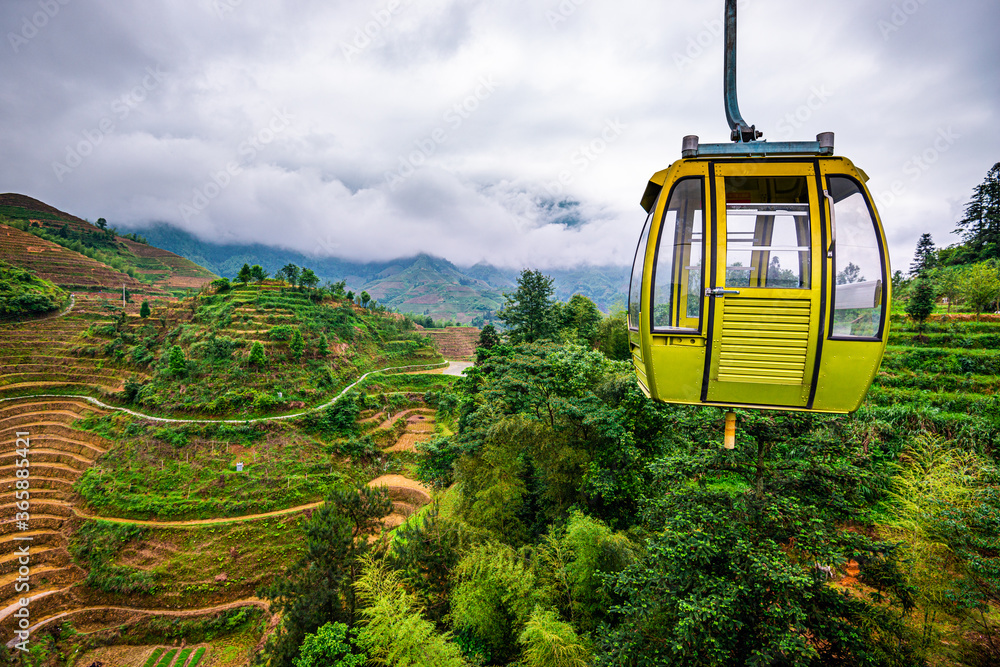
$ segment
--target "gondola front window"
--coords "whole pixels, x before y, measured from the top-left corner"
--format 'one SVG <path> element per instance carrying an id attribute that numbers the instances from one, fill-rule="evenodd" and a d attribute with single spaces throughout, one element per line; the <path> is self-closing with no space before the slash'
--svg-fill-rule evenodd
<path id="1" fill-rule="evenodd" d="M 834 259 L 835 288 L 833 292 L 833 336 L 839 338 L 872 338 L 881 335 L 883 315 L 883 293 L 886 277 L 886 269 L 873 216 L 866 197 L 857 183 L 848 177 L 830 176 L 829 181 L 829 194 L 833 201 Z"/>
<path id="2" fill-rule="evenodd" d="M 628 313 L 628 327 L 633 330 L 638 330 L 640 317 L 642 284 L 645 260 L 645 254 L 652 220 L 656 210 L 656 203 L 654 203 L 648 215 L 639 241 L 634 259 L 629 290 Z"/>
<path id="3" fill-rule="evenodd" d="M 702 178 L 687 178 L 678 182 L 671 193 L 660 229 L 654 273 L 652 301 L 653 331 L 668 331 L 674 329 L 699 329 L 701 320 L 702 302 L 704 291 L 704 188 Z"/>

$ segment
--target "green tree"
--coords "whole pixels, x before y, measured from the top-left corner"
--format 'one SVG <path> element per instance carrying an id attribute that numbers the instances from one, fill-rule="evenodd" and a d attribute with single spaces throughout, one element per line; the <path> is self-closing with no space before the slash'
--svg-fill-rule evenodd
<path id="1" fill-rule="evenodd" d="M 371 297 L 367 291 L 362 291 L 360 295 L 360 299 L 362 307 L 367 307 L 367 306 L 371 299 Z"/>
<path id="2" fill-rule="evenodd" d="M 996 163 L 990 170 L 982 183 L 975 188 L 973 196 L 966 206 L 965 216 L 957 225 L 963 235 L 964 243 L 968 249 L 969 260 L 980 261 L 991 259 L 1000 259 L 1000 163 Z"/>
<path id="3" fill-rule="evenodd" d="M 488 543 L 473 547 L 457 566 L 458 583 L 452 596 L 452 620 L 458 632 L 467 634 L 487 649 L 495 664 L 506 664 L 516 658 L 519 652 L 518 639 L 536 603 L 535 577 L 523 559 L 509 546 L 497 543 Z"/>
<path id="4" fill-rule="evenodd" d="M 300 330 L 296 329 L 289 344 L 289 348 L 294 359 L 299 360 L 303 355 L 305 345 L 303 337 Z"/>
<path id="5" fill-rule="evenodd" d="M 520 665 L 527 667 L 588 667 L 591 663 L 591 651 L 569 623 L 561 621 L 555 612 L 536 607 L 527 622 L 518 640 L 523 647 Z"/>
<path id="6" fill-rule="evenodd" d="M 319 284 L 319 278 L 312 269 L 304 268 L 303 269 L 299 278 L 299 285 L 308 289 L 313 289 Z"/>
<path id="7" fill-rule="evenodd" d="M 643 667 L 655 665 L 922 665 L 903 617 L 914 608 L 913 589 L 907 584 L 899 544 L 842 530 L 843 523 L 867 507 L 865 496 L 871 485 L 882 483 L 867 457 L 856 456 L 834 422 L 812 415 L 741 411 L 736 450 L 724 450 L 715 443 L 702 441 L 687 452 L 684 447 L 653 465 L 656 475 L 645 516 L 646 546 L 637 560 L 610 580 L 612 594 L 621 602 L 611 607 L 613 630 L 602 639 L 607 664 Z M 874 592 L 870 597 L 846 595 L 829 585 L 820 565 L 838 569 L 851 559 L 863 564 L 865 584 Z M 740 486 L 732 491 L 711 488 L 705 481 L 723 473 Z"/>
<path id="8" fill-rule="evenodd" d="M 329 354 L 329 344 L 328 339 L 325 333 L 321 335 L 317 349 L 317 355 L 321 358 L 326 358 Z"/>
<path id="9" fill-rule="evenodd" d="M 917 273 L 918 277 L 914 279 L 909 294 L 909 298 L 906 303 L 905 312 L 922 328 L 934 309 L 936 296 L 934 286 L 930 279 Z"/>
<path id="10" fill-rule="evenodd" d="M 107 230 L 108 224 L 106 220 L 102 217 L 96 221 L 96 226 L 103 231 Z"/>
<path id="11" fill-rule="evenodd" d="M 988 309 L 1000 299 L 1000 271 L 993 262 L 981 262 L 967 268 L 963 273 L 961 280 L 961 291 L 964 299 L 973 309 L 977 315 Z"/>
<path id="12" fill-rule="evenodd" d="M 421 606 L 415 596 L 409 592 L 397 572 L 390 569 L 382 561 L 365 558 L 363 574 L 356 582 L 357 596 L 363 607 L 360 614 L 365 621 L 358 635 L 359 642 L 376 663 L 390 667 L 463 667 L 467 665 L 458 646 L 452 643 L 449 634 L 438 634 L 433 623 L 423 618 Z"/>
<path id="13" fill-rule="evenodd" d="M 947 302 L 947 310 L 950 314 L 952 306 L 960 302 L 962 298 L 962 273 L 965 267 L 957 266 L 939 266 L 928 273 L 929 277 L 937 287 L 940 296 L 945 298 Z"/>
<path id="14" fill-rule="evenodd" d="M 575 294 L 560 309 L 561 321 L 560 326 L 568 340 L 590 347 L 594 346 L 598 338 L 600 324 L 603 318 L 602 314 L 592 300 L 580 294 Z"/>
<path id="15" fill-rule="evenodd" d="M 140 309 L 140 317 L 144 319 L 149 317 L 151 313 L 151 309 L 147 300 L 143 300 Z"/>
<path id="16" fill-rule="evenodd" d="M 256 264 L 250 267 L 250 271 L 251 279 L 259 283 L 261 283 L 268 278 L 268 273 L 259 265 Z"/>
<path id="17" fill-rule="evenodd" d="M 259 368 L 266 365 L 267 361 L 264 348 L 260 341 L 254 341 L 251 347 L 249 358 L 249 364 Z"/>
<path id="18" fill-rule="evenodd" d="M 322 506 L 315 510 L 305 529 L 306 534 L 304 550 L 298 560 L 270 585 L 260 589 L 259 594 L 271 601 L 271 608 L 282 613 L 282 623 L 277 633 L 270 639 L 266 648 L 271 667 L 292 667 L 307 634 L 330 622 L 354 626 L 356 607 L 354 585 L 361 573 L 361 558 L 379 543 L 369 541 L 369 537 L 381 527 L 381 520 L 392 511 L 392 504 L 384 487 L 376 489 L 362 486 L 358 488 L 342 487 L 331 492 Z"/>
<path id="19" fill-rule="evenodd" d="M 501 343 L 500 337 L 495 327 L 491 324 L 486 324 L 481 331 L 477 344 L 477 346 L 488 350 Z"/>
<path id="20" fill-rule="evenodd" d="M 916 247 L 914 258 L 909 270 L 911 276 L 922 276 L 929 270 L 935 267 L 936 263 L 936 252 L 931 233 L 924 233 L 921 236 Z"/>
<path id="21" fill-rule="evenodd" d="M 394 539 L 389 559 L 395 569 L 399 571 L 408 585 L 418 596 L 424 605 L 426 614 L 436 623 L 441 623 L 450 611 L 450 600 L 452 588 L 452 574 L 458 563 L 465 543 L 458 524 L 440 515 L 440 505 L 436 500 L 415 520 L 411 520 L 398 527 L 394 532 Z"/>
<path id="22" fill-rule="evenodd" d="M 169 370 L 172 375 L 177 376 L 182 376 L 186 374 L 186 362 L 184 353 L 181 347 L 175 344 L 171 349 L 169 359 Z"/>
<path id="23" fill-rule="evenodd" d="M 538 271 L 524 269 L 518 278 L 518 288 L 514 294 L 504 294 L 505 304 L 497 313 L 497 318 L 506 326 L 508 339 L 514 344 L 529 343 L 545 339 L 551 339 L 557 328 L 557 308 L 553 297 L 552 279 Z"/>
<path id="24" fill-rule="evenodd" d="M 235 281 L 240 283 L 245 284 L 249 282 L 252 278 L 251 267 L 245 262 L 237 274 Z"/>
<path id="25" fill-rule="evenodd" d="M 366 655 L 354 653 L 347 637 L 348 627 L 342 623 L 326 623 L 313 634 L 306 635 L 299 652 L 299 656 L 294 661 L 295 667 L 363 667 L 367 660 Z"/>
<path id="26" fill-rule="evenodd" d="M 293 263 L 288 263 L 276 273 L 276 277 L 286 282 L 293 287 L 297 285 L 302 269 Z"/>
<path id="27" fill-rule="evenodd" d="M 615 311 L 604 318 L 598 327 L 597 342 L 597 349 L 606 355 L 609 359 L 625 361 L 631 360 L 631 351 L 628 334 L 626 312 L 623 308 Z"/>

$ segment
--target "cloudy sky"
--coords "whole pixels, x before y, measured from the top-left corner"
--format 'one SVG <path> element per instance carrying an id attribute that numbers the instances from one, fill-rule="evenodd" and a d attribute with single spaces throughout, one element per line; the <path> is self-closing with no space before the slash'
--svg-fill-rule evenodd
<path id="1" fill-rule="evenodd" d="M 722 0 L 66 0 L 1 0 L 0 5 L 0 192 L 21 192 L 76 214 L 134 229 L 162 220 L 217 242 L 260 242 L 357 260 L 384 259 L 428 252 L 467 266 L 481 260 L 504 266 L 545 268 L 630 263 L 643 217 L 638 201 L 651 174 L 678 158 L 682 136 L 696 133 L 705 142 L 728 140 L 722 98 Z M 811 139 L 821 130 L 837 132 L 837 150 L 868 172 L 888 234 L 895 268 L 907 268 L 919 233 L 931 232 L 939 245 L 947 245 L 971 191 L 1000 158 L 1000 39 L 1000 4 L 994 0 L 836 0 L 743 0 L 740 18 L 740 101 L 743 115 L 770 139 Z"/>

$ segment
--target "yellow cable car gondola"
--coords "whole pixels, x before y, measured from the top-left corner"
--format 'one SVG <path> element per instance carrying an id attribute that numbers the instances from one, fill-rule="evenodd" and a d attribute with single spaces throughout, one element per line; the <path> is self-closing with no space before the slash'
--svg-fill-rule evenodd
<path id="1" fill-rule="evenodd" d="M 634 363 L 642 389 L 654 400 L 673 403 L 845 413 L 857 410 L 878 370 L 887 342 L 891 279 L 885 237 L 863 173 L 846 158 L 833 156 L 833 133 L 820 134 L 815 142 L 767 142 L 741 118 L 736 97 L 736 0 L 727 0 L 725 99 L 734 144 L 700 145 L 697 137 L 684 137 L 681 159 L 651 178 L 641 202 L 648 215 L 637 249 L 631 279 L 628 308 L 629 338 Z"/>

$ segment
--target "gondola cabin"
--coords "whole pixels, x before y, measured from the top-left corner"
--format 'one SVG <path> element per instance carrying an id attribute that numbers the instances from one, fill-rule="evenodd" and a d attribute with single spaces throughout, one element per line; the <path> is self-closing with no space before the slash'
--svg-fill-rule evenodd
<path id="1" fill-rule="evenodd" d="M 685 138 L 683 158 L 652 177 L 641 202 L 648 215 L 636 252 L 631 279 L 628 309 L 629 341 L 641 388 L 654 400 L 673 403 L 845 413 L 858 409 L 878 369 L 887 343 L 891 280 L 883 230 L 865 182 L 868 178 L 847 159 L 833 156 L 832 135 L 820 135 L 818 141 L 784 146 L 762 142 L 698 146 L 697 137 Z"/>

